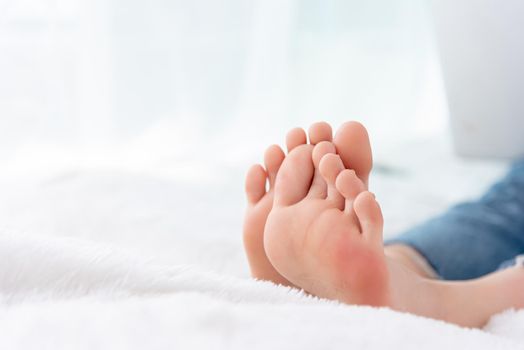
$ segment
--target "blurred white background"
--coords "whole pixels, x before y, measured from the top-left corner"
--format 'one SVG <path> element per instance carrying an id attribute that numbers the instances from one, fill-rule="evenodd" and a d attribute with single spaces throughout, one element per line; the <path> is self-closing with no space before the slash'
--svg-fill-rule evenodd
<path id="1" fill-rule="evenodd" d="M 386 144 L 442 132 L 446 125 L 446 110 L 429 7 L 425 1 L 271 0 L 241 0 L 149 1 L 125 0 L 1 0 L 0 7 L 0 156 L 4 176 L 23 174 L 65 164 L 85 166 L 100 164 L 142 168 L 163 158 L 182 160 L 209 155 L 209 148 L 213 153 L 212 160 L 224 162 L 250 159 L 267 145 L 281 141 L 288 128 L 326 119 L 336 125 L 348 119 L 361 120 L 369 127 L 374 138 Z M 202 172 L 189 165 L 188 177 Z"/>
<path id="2" fill-rule="evenodd" d="M 250 163 L 260 162 L 265 148 L 272 143 L 283 143 L 287 129 L 325 119 L 335 127 L 347 120 L 360 120 L 369 128 L 377 162 L 371 188 L 379 196 L 386 220 L 386 234 L 393 234 L 445 209 L 450 203 L 477 194 L 501 172 L 501 168 L 463 162 L 453 158 L 447 139 L 447 109 L 428 2 L 416 0 L 301 0 L 148 0 L 0 0 L 0 232 L 82 238 L 121 246 L 177 263 L 193 264 L 228 273 L 248 275 L 241 240 L 244 174 Z"/>

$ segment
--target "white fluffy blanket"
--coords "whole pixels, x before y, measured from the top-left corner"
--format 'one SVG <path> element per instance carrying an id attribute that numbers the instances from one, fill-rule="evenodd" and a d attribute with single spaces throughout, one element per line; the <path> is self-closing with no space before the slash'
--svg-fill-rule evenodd
<path id="1" fill-rule="evenodd" d="M 0 349 L 180 349 L 189 348 L 230 349 L 460 349 L 524 349 L 524 311 L 508 311 L 493 318 L 484 330 L 465 329 L 441 322 L 383 309 L 349 306 L 308 297 L 298 291 L 249 279 L 241 246 L 240 231 L 243 204 L 241 170 L 222 169 L 203 169 L 201 173 L 213 173 L 218 180 L 210 181 L 192 174 L 183 179 L 128 171 L 87 170 L 59 171 L 33 179 L 3 180 L 0 184 L 0 221 L 3 232 L 0 237 Z M 417 158 L 416 153 L 408 165 L 403 157 L 386 157 L 373 181 L 385 212 L 388 232 L 396 232 L 439 211 L 460 198 L 476 194 L 488 183 L 502 172 L 503 167 L 481 164 L 467 164 L 430 154 Z M 447 173 L 440 172 L 437 180 L 433 164 L 446 164 Z M 478 174 L 474 185 L 461 174 Z"/>
<path id="2" fill-rule="evenodd" d="M 78 240 L 2 236 L 0 240 L 0 252 L 3 262 L 0 273 L 0 287 L 3 298 L 0 313 L 0 344 L 3 349 L 172 349 L 195 348 L 224 349 L 326 349 L 381 349 L 386 348 L 421 349 L 444 349 L 453 348 L 476 349 L 509 349 L 524 348 L 524 312 L 508 312 L 494 318 L 484 331 L 464 329 L 445 323 L 382 309 L 348 306 L 307 297 L 298 291 L 261 282 L 193 270 L 189 268 L 161 266 L 108 247 L 94 245 Z"/>

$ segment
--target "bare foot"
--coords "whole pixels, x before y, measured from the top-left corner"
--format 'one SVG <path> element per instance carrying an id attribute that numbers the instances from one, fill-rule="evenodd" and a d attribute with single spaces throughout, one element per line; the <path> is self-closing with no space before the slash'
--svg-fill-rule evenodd
<path id="1" fill-rule="evenodd" d="M 346 303 L 376 306 L 387 306 L 393 309 L 442 320 L 469 327 L 482 327 L 492 315 L 511 307 L 524 308 L 524 267 L 519 267 L 492 274 L 476 280 L 457 282 L 447 282 L 426 278 L 396 259 L 385 256 L 382 240 L 383 221 L 380 208 L 373 195 L 365 190 L 365 185 L 356 175 L 354 171 L 346 169 L 340 157 L 335 154 L 335 146 L 329 142 L 321 142 L 315 146 L 303 144 L 297 147 L 289 154 L 281 166 L 275 183 L 273 208 L 267 220 L 264 236 L 265 251 L 269 260 L 279 274 L 292 283 L 317 296 L 341 301 Z"/>
<path id="2" fill-rule="evenodd" d="M 276 175 L 285 156 L 282 150 L 277 146 L 270 146 L 266 152 L 265 157 L 265 169 L 260 165 L 254 165 L 249 171 L 246 178 L 246 191 L 248 203 L 244 224 L 244 244 L 253 278 L 273 281 L 278 284 L 291 285 L 289 281 L 278 273 L 268 260 L 263 244 L 263 238 L 265 223 L 273 205 L 273 191 Z M 340 156 L 346 168 L 354 169 L 358 177 L 361 178 L 366 187 L 372 166 L 372 158 L 370 144 L 367 132 L 363 125 L 357 122 L 352 121 L 343 124 L 337 132 L 333 141 Z M 311 145 L 315 145 L 323 141 L 332 141 L 332 130 L 329 124 L 322 122 L 312 124 L 308 132 Z M 302 129 L 297 128 L 290 131 L 286 138 L 286 142 L 288 153 L 298 146 L 307 144 L 306 134 Z M 269 182 L 269 190 L 266 191 L 266 182 Z M 322 179 L 317 176 L 317 181 Z"/>
<path id="3" fill-rule="evenodd" d="M 372 194 L 365 190 L 365 185 L 356 175 L 355 171 L 346 169 L 333 144 L 329 142 L 322 142 L 314 147 L 310 145 L 302 145 L 295 148 L 288 156 L 282 165 L 276 180 L 274 205 L 267 221 L 264 237 L 265 250 L 269 259 L 278 272 L 294 284 L 315 295 L 354 304 L 379 305 L 391 305 L 391 297 L 389 282 L 389 274 L 382 244 L 382 217 L 380 209 Z"/>
<path id="4" fill-rule="evenodd" d="M 285 157 L 284 153 L 279 146 L 273 145 L 267 149 L 264 157 L 265 169 L 260 165 L 253 165 L 247 174 L 245 187 L 248 205 L 245 217 L 243 234 L 244 245 L 253 278 L 268 280 L 278 284 L 291 285 L 289 281 L 280 275 L 270 263 L 264 250 L 263 237 L 265 224 L 273 205 L 273 196 L 275 180 L 281 164 Z M 320 122 L 312 125 L 308 131 L 310 142 L 313 146 L 321 141 L 332 141 L 332 130 L 328 123 Z M 288 133 L 286 139 L 286 145 L 289 153 L 298 146 L 306 144 L 307 140 L 306 134 L 303 129 L 295 128 Z M 348 159 L 352 157 L 352 152 L 348 150 Z M 269 183 L 269 189 L 266 191 L 266 183 Z M 346 142 L 340 144 L 345 146 Z"/>

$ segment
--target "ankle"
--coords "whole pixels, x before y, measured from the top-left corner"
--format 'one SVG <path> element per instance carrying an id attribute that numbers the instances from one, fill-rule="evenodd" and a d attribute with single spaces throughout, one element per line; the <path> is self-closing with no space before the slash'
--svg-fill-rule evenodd
<path id="1" fill-rule="evenodd" d="M 395 258 L 387 257 L 387 263 L 390 275 L 391 295 L 391 307 L 398 311 L 412 313 L 421 316 L 439 319 L 445 319 L 445 311 L 441 307 L 446 297 L 446 289 L 442 281 L 427 278 L 415 272 L 404 263 Z"/>
<path id="2" fill-rule="evenodd" d="M 412 248 L 406 245 L 396 244 L 395 245 L 387 246 L 384 251 L 386 256 L 400 263 L 418 275 L 425 278 L 432 279 L 439 279 L 437 274 L 428 262 L 419 252 Z"/>

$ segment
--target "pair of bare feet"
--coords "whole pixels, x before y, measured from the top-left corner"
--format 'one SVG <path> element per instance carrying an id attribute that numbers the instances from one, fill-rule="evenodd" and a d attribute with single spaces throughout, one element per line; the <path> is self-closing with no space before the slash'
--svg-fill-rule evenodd
<path id="1" fill-rule="evenodd" d="M 505 291 L 509 285 L 518 281 L 524 286 L 524 275 L 521 270 L 513 269 L 468 282 L 446 282 L 434 280 L 414 258 L 417 254 L 408 247 L 389 247 L 384 249 L 382 237 L 383 221 L 380 208 L 373 194 L 367 191 L 369 174 L 372 167 L 372 155 L 367 131 L 360 123 L 350 122 L 342 125 L 333 139 L 331 127 L 326 123 L 316 123 L 309 128 L 309 143 L 303 129 L 292 129 L 286 137 L 288 156 L 276 145 L 268 148 L 264 156 L 265 168 L 257 164 L 249 170 L 246 181 L 246 191 L 248 203 L 244 226 L 244 244 L 253 277 L 279 284 L 297 287 L 319 297 L 338 300 L 349 304 L 383 306 L 424 316 L 445 320 L 466 326 L 481 326 L 495 313 L 509 307 L 524 307 L 524 294 L 506 293 L 501 301 L 500 293 Z M 489 307 L 475 307 L 486 297 L 497 298 Z"/>
<path id="2" fill-rule="evenodd" d="M 313 124 L 309 131 L 309 145 L 303 129 L 294 129 L 289 132 L 286 140 L 288 156 L 277 146 L 271 146 L 265 153 L 266 172 L 259 164 L 248 172 L 246 187 L 249 204 L 244 231 L 244 240 L 253 276 L 282 284 L 299 286 L 314 295 L 360 304 L 387 305 L 387 275 L 382 244 L 382 220 L 380 210 L 372 194 L 366 191 L 369 173 L 372 167 L 371 150 L 366 130 L 359 123 L 351 122 L 343 125 L 333 140 L 331 127 L 325 123 Z M 265 192 L 266 176 L 269 181 L 269 191 Z M 351 296 L 342 290 L 352 290 Z"/>

